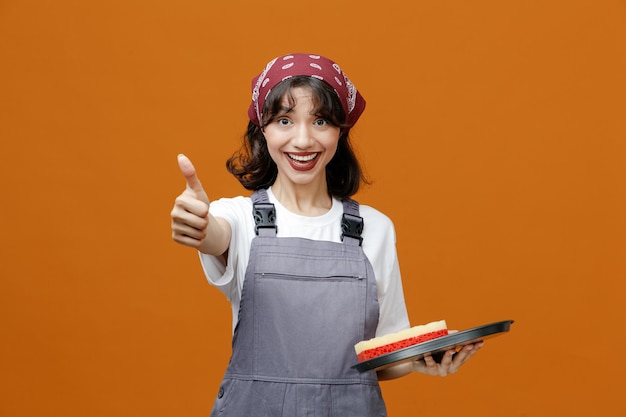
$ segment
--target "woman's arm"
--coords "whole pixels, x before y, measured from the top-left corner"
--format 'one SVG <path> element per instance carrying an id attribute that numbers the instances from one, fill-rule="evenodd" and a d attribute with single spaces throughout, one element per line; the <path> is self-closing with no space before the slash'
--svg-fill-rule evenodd
<path id="1" fill-rule="evenodd" d="M 413 365 L 413 361 L 403 362 L 399 364 L 386 368 L 377 372 L 378 377 L 379 381 L 382 381 L 396 379 L 407 375 L 414 372 Z"/>

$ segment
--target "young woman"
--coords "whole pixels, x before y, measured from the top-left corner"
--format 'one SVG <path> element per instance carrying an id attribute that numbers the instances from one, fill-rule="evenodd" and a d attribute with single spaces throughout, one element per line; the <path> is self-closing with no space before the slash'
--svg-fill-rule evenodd
<path id="1" fill-rule="evenodd" d="M 179 154 L 179 167 L 188 184 L 171 211 L 173 240 L 199 250 L 203 268 L 210 283 L 218 288 L 231 301 L 233 321 L 232 355 L 213 408 L 211 416 L 319 416 L 362 417 L 387 415 L 377 381 L 416 372 L 444 376 L 454 372 L 482 346 L 469 344 L 456 354 L 451 349 L 438 364 L 430 357 L 381 371 L 360 373 L 350 367 L 357 362 L 354 347 L 356 342 L 409 328 L 396 251 L 394 224 L 381 212 L 350 199 L 364 179 L 349 140 L 349 132 L 366 106 L 363 98 L 336 63 L 319 55 L 292 54 L 273 59 L 253 81 L 252 102 L 248 112 L 250 121 L 241 151 L 227 162 L 227 167 L 253 196 L 220 199 L 210 203 L 189 158 Z"/>

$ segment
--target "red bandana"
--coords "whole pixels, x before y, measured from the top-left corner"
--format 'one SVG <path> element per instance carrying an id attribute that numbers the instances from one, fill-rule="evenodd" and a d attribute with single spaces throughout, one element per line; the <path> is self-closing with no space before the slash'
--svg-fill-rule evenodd
<path id="1" fill-rule="evenodd" d="M 252 82 L 252 102 L 248 111 L 249 119 L 259 127 L 262 119 L 262 113 L 265 102 L 273 87 L 288 78 L 295 76 L 311 76 L 322 80 L 333 87 L 339 98 L 346 116 L 346 123 L 350 128 L 355 124 L 365 107 L 365 101 L 361 95 L 336 63 L 322 56 L 309 54 L 291 54 L 276 58 L 269 62 L 261 74 L 254 78 Z"/>

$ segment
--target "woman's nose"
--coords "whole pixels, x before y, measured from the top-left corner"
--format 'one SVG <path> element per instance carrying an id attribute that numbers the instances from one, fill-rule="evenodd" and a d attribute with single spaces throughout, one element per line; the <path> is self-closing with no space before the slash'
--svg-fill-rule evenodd
<path id="1" fill-rule="evenodd" d="M 293 141 L 294 145 L 300 148 L 305 148 L 310 146 L 313 142 L 313 138 L 311 126 L 306 123 L 301 123 L 296 125 L 295 133 L 294 134 Z"/>

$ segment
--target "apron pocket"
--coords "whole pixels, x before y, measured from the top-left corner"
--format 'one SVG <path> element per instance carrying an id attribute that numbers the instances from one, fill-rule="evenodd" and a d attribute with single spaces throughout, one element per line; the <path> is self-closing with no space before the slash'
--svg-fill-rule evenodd
<path id="1" fill-rule="evenodd" d="M 261 375 L 307 379 L 322 379 L 345 378 L 347 373 L 352 373 L 349 367 L 357 361 L 353 345 L 362 339 L 365 320 L 366 308 L 367 280 L 356 277 L 327 277 L 285 276 L 274 274 L 258 274 L 255 281 L 255 343 L 256 369 Z"/>

